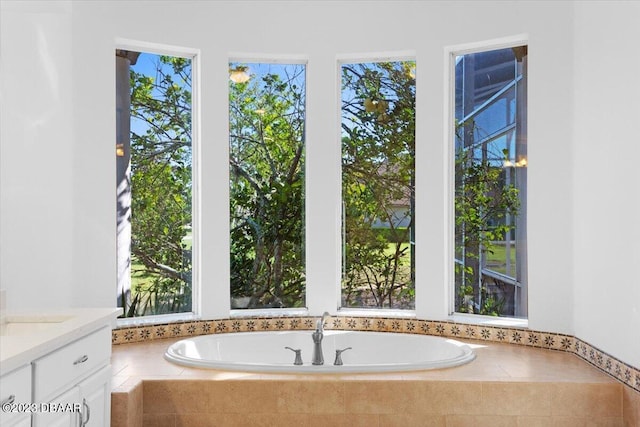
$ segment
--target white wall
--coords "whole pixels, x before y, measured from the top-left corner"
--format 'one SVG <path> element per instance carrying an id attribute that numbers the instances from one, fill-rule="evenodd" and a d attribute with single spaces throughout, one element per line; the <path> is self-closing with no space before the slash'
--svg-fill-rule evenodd
<path id="1" fill-rule="evenodd" d="M 3 1 L 0 10 L 0 92 L 0 287 L 7 289 L 8 306 L 65 307 L 72 303 L 74 290 L 71 285 L 73 275 L 74 179 L 85 179 L 76 174 L 72 166 L 73 151 L 72 56 L 72 10 L 70 2 L 28 2 L 21 4 Z"/>
<path id="2" fill-rule="evenodd" d="M 114 51 L 117 37 L 200 49 L 202 159 L 208 166 L 200 171 L 210 190 L 202 195 L 202 273 L 205 290 L 228 284 L 228 245 L 226 197 L 227 187 L 227 64 L 229 55 L 244 53 L 302 55 L 308 58 L 307 156 L 316 160 L 308 163 L 308 221 L 315 226 L 308 231 L 308 296 L 311 312 L 319 312 L 335 301 L 315 297 L 314 290 L 337 282 L 339 275 L 339 158 L 336 56 L 380 52 L 415 51 L 418 63 L 417 102 L 417 237 L 419 316 L 442 318 L 447 314 L 444 245 L 447 239 L 445 122 L 445 47 L 522 34 L 529 36 L 529 316 L 531 328 L 572 334 L 580 314 L 574 312 L 574 277 L 582 260 L 574 256 L 574 208 L 580 208 L 578 170 L 574 175 L 572 110 L 574 99 L 574 4 L 567 2 L 336 2 L 109 2 L 95 1 L 75 2 L 62 18 L 63 27 L 41 27 L 53 47 L 43 53 L 64 52 L 49 59 L 59 72 L 49 84 L 47 68 L 38 66 L 35 54 L 22 52 L 36 47 L 35 28 L 9 23 L 8 1 L 2 1 L 2 64 L 11 63 L 10 72 L 2 71 L 2 203 L 0 284 L 9 291 L 10 306 L 86 305 L 113 305 L 115 297 L 115 140 Z M 48 92 L 57 85 L 65 89 L 45 134 L 26 134 L 13 106 L 23 105 L 24 121 L 36 120 L 36 113 L 56 99 Z M 33 214 L 33 195 L 45 196 L 47 219 Z M 24 22 L 39 22 L 40 14 L 20 16 Z M 24 71 L 15 62 L 24 62 L 23 55 L 34 66 Z M 26 108 L 23 90 L 37 108 Z M 32 230 L 32 240 L 22 238 L 24 229 Z M 618 302 L 608 304 L 611 312 L 618 308 Z M 35 79 L 45 90 L 31 87 Z M 615 172 L 616 165 L 600 165 Z M 588 32 L 582 26 L 575 33 Z"/>
<path id="3" fill-rule="evenodd" d="M 638 44 L 640 37 L 640 2 L 585 2 L 576 5 L 575 48 L 575 107 L 573 111 L 574 137 L 572 162 L 574 171 L 574 280 L 575 330 L 577 336 L 636 367 L 640 366 L 640 250 L 640 132 L 636 129 L 640 116 L 640 51 Z"/>

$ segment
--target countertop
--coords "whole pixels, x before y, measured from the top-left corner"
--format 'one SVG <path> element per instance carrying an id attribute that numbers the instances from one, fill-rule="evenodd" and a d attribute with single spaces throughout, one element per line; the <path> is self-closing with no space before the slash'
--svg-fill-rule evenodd
<path id="1" fill-rule="evenodd" d="M 23 323 L 51 323 L 41 330 L 30 333 L 20 333 L 5 335 L 4 330 L 0 336 L 0 375 L 4 375 L 41 357 L 52 351 L 96 330 L 108 325 L 113 326 L 118 315 L 122 313 L 122 308 L 83 308 L 79 309 L 49 310 L 36 310 L 6 311 L 6 321 L 9 326 L 14 322 Z"/>

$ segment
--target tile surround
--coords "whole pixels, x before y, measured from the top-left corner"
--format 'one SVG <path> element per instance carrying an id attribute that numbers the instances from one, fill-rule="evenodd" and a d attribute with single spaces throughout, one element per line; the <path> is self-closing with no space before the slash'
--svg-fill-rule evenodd
<path id="1" fill-rule="evenodd" d="M 474 346 L 478 358 L 471 364 L 446 369 L 392 373 L 323 375 L 275 374 L 224 371 L 182 367 L 163 360 L 163 350 L 183 337 L 139 341 L 130 345 L 116 345 L 113 349 L 113 396 L 134 393 L 142 389 L 143 401 L 122 395 L 113 399 L 112 420 L 129 420 L 113 427 L 202 426 L 341 426 L 455 426 L 518 426 L 522 427 L 577 426 L 639 427 L 640 394 L 568 351 L 549 351 L 545 348 L 499 342 L 459 339 Z"/>
<path id="2" fill-rule="evenodd" d="M 496 342 L 562 351 L 574 354 L 598 369 L 640 393 L 640 369 L 627 364 L 574 336 L 519 328 L 479 325 L 447 321 L 434 321 L 417 319 L 369 317 L 350 317 L 334 316 L 329 318 L 325 324 L 326 329 L 405 333 L 431 335 L 436 335 L 451 338 L 465 338 L 483 341 Z M 116 345 L 161 339 L 223 333 L 286 330 L 313 330 L 317 317 L 275 317 L 255 317 L 190 321 L 118 328 L 112 331 L 112 344 Z"/>
<path id="3" fill-rule="evenodd" d="M 144 402 L 139 409 L 142 419 L 131 417 L 128 423 L 114 425 L 131 427 L 188 426 L 325 426 L 454 426 L 586 426 L 635 427 L 635 417 L 623 422 L 622 386 L 614 381 L 599 384 L 577 383 L 512 383 L 496 382 L 382 379 L 315 380 L 254 378 L 222 381 L 199 379 L 149 379 L 142 383 Z"/>

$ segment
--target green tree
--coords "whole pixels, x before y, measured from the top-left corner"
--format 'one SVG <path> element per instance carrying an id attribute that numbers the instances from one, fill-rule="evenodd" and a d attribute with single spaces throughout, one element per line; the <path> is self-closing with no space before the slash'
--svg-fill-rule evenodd
<path id="1" fill-rule="evenodd" d="M 343 278 L 343 303 L 348 306 L 412 308 L 414 291 L 414 269 L 412 243 L 414 192 L 415 125 L 415 61 L 345 64 L 342 68 L 342 189 L 344 209 L 345 259 Z M 404 212 L 398 210 L 398 206 L 404 206 Z"/>
<path id="2" fill-rule="evenodd" d="M 495 241 L 501 241 L 515 226 L 504 219 L 508 216 L 517 217 L 520 206 L 519 192 L 515 185 L 505 183 L 504 161 L 509 159 L 507 150 L 500 153 L 489 153 L 490 147 L 484 142 L 467 147 L 458 148 L 455 159 L 456 185 L 454 203 L 455 207 L 456 255 L 460 262 L 455 265 L 457 293 L 456 310 L 462 312 L 475 312 L 488 315 L 501 315 L 501 304 L 481 286 L 481 272 L 482 258 L 495 250 Z M 475 126 L 471 123 L 465 126 L 457 126 L 458 139 L 462 139 L 462 132 L 473 132 Z"/>
<path id="3" fill-rule="evenodd" d="M 304 177 L 305 73 L 304 65 L 274 66 L 274 72 L 266 72 L 244 83 L 229 82 L 230 151 L 231 283 L 231 294 L 234 299 L 245 297 L 250 301 L 243 307 L 304 307 L 305 276 L 304 271 Z"/>
<path id="4" fill-rule="evenodd" d="M 132 281 L 134 285 L 134 295 L 131 305 L 125 311 L 128 316 L 191 311 L 191 246 L 184 240 L 190 230 L 192 218 L 191 211 L 192 174 L 191 149 L 191 61 L 184 58 L 158 56 L 153 74 L 130 70 L 132 127 L 131 134 L 132 240 Z"/>

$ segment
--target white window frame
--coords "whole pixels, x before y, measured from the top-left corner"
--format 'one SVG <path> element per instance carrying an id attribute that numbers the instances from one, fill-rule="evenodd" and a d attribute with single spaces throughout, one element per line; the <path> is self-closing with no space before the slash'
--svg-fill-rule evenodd
<path id="1" fill-rule="evenodd" d="M 308 113 L 308 57 L 304 56 L 290 55 L 276 55 L 237 53 L 232 53 L 227 58 L 227 65 L 231 63 L 301 65 L 305 65 L 305 129 L 307 125 Z M 263 316 L 282 316 L 286 315 L 297 316 L 302 316 L 307 315 L 309 311 L 308 294 L 308 281 L 305 281 L 305 307 L 299 308 L 282 308 L 232 309 L 230 303 L 230 276 L 228 276 L 225 284 L 226 288 L 227 312 L 230 317 Z M 305 160 L 304 165 L 305 169 L 304 173 L 305 181 L 305 195 L 307 186 L 307 166 L 308 162 L 307 149 L 307 140 L 305 136 L 304 144 Z M 227 115 L 225 125 L 229 136 L 229 118 L 228 114 L 229 106 L 229 93 L 227 88 L 227 95 L 225 100 L 227 107 Z M 307 233 L 307 207 L 305 202 L 305 237 Z M 227 215 L 227 230 L 229 236 L 230 230 L 230 217 Z M 305 261 L 305 275 L 308 264 L 308 257 Z M 216 297 L 226 297 L 216 292 Z M 229 186 L 231 176 L 225 184 Z M 229 154 L 227 150 L 227 162 L 228 162 Z M 227 149 L 229 144 L 227 136 Z"/>
<path id="2" fill-rule="evenodd" d="M 119 49 L 136 52 L 185 58 L 191 60 L 191 74 L 192 108 L 191 113 L 192 121 L 191 125 L 192 189 L 192 280 L 191 285 L 192 311 L 190 312 L 143 316 L 117 319 L 117 325 L 121 327 L 142 324 L 154 324 L 182 320 L 191 320 L 201 317 L 202 311 L 202 285 L 200 268 L 201 264 L 201 196 L 201 175 L 200 166 L 201 140 L 200 113 L 201 109 L 200 100 L 200 50 L 192 48 L 121 38 L 117 38 L 113 48 L 114 52 Z"/>
<path id="3" fill-rule="evenodd" d="M 524 327 L 528 325 L 528 319 L 485 316 L 477 314 L 471 314 L 459 313 L 455 311 L 455 274 L 454 270 L 455 248 L 455 211 L 454 207 L 455 187 L 455 151 L 454 147 L 455 133 L 454 129 L 455 117 L 455 71 L 456 65 L 455 60 L 457 56 L 526 45 L 530 46 L 528 34 L 520 34 L 512 36 L 485 41 L 462 44 L 445 47 L 444 52 L 445 73 L 444 80 L 449 83 L 444 85 L 445 129 L 445 142 L 444 151 L 447 155 L 447 162 L 446 169 L 447 175 L 445 184 L 447 188 L 446 195 L 446 212 L 447 216 L 446 223 L 447 228 L 446 253 L 445 261 L 446 269 L 445 277 L 448 289 L 447 296 L 447 305 L 450 319 L 471 323 L 491 323 Z"/>
<path id="4" fill-rule="evenodd" d="M 341 128 L 342 120 L 342 87 L 341 83 L 342 75 L 342 66 L 345 64 L 412 61 L 416 63 L 416 77 L 419 73 L 418 68 L 417 52 L 412 50 L 390 52 L 381 52 L 366 54 L 344 54 L 336 56 L 336 105 L 337 135 L 335 139 L 338 145 L 338 151 L 340 155 L 338 159 L 340 174 L 342 170 L 342 132 Z M 414 286 L 415 294 L 414 304 L 416 308 L 412 309 L 367 308 L 353 307 L 342 307 L 341 301 L 342 293 L 342 273 L 344 250 L 342 237 L 340 237 L 340 245 L 338 265 L 340 269 L 338 275 L 336 308 L 336 314 L 347 316 L 352 315 L 360 315 L 388 317 L 416 317 L 416 311 L 418 307 L 418 274 L 416 269 Z M 418 121 L 417 108 L 418 91 L 416 78 L 416 98 L 415 113 L 416 129 L 414 137 L 417 151 L 417 125 Z M 339 178 L 339 194 L 340 212 L 342 212 L 342 179 Z M 414 159 L 414 173 L 418 168 L 417 155 Z M 418 244 L 418 238 L 416 234 L 416 242 L 414 242 L 414 251 Z M 343 231 L 341 224 L 339 228 L 341 236 Z M 419 197 L 416 191 L 416 199 Z"/>

